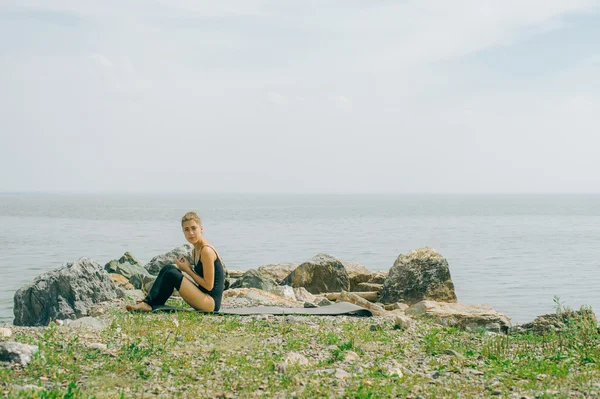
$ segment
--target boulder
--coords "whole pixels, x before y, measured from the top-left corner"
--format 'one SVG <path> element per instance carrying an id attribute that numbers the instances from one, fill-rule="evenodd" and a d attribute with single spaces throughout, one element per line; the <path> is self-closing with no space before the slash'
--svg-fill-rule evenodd
<path id="1" fill-rule="evenodd" d="M 0 361 L 13 362 L 19 363 L 23 367 L 27 366 L 27 365 L 31 360 L 31 356 L 39 350 L 38 346 L 30 345 L 12 341 L 5 342 L 0 342 Z"/>
<path id="2" fill-rule="evenodd" d="M 430 300 L 444 302 L 456 302 L 457 300 L 450 274 L 447 260 L 431 247 L 426 247 L 411 251 L 407 254 L 402 254 L 397 258 L 389 272 L 381 292 L 381 302 L 386 303 L 402 302 L 412 304 L 425 300 Z"/>
<path id="3" fill-rule="evenodd" d="M 302 287 L 298 288 L 293 288 L 294 293 L 297 300 L 301 302 L 315 303 L 318 299 L 317 297 L 310 293 L 305 289 L 305 288 Z"/>
<path id="4" fill-rule="evenodd" d="M 571 324 L 577 323 L 593 327 L 594 329 L 597 324 L 597 320 L 595 315 L 591 309 L 583 308 L 581 310 L 577 311 L 570 310 L 556 314 L 547 314 L 536 317 L 534 321 L 518 326 L 518 332 L 530 332 L 541 335 L 553 332 L 561 332 Z"/>
<path id="5" fill-rule="evenodd" d="M 244 273 L 243 271 L 235 270 L 228 270 L 229 275 L 231 279 L 237 279 L 241 277 Z"/>
<path id="6" fill-rule="evenodd" d="M 135 289 L 142 290 L 146 292 L 149 292 L 157 277 L 145 272 L 143 273 L 136 274 L 131 277 L 129 281 Z"/>
<path id="7" fill-rule="evenodd" d="M 348 274 L 340 261 L 330 255 L 324 254 L 318 254 L 310 260 L 300 265 L 293 271 L 282 281 L 281 285 L 289 285 L 295 288 L 304 287 L 309 293 L 316 294 L 331 292 L 348 291 L 350 286 L 349 281 Z"/>
<path id="8" fill-rule="evenodd" d="M 511 324 L 510 320 L 507 316 L 496 311 L 487 305 L 471 305 L 456 303 L 452 303 L 429 301 L 422 301 L 405 310 L 407 315 L 427 317 L 439 324 L 446 326 L 463 328 L 469 330 L 473 330 L 477 328 L 485 328 L 494 332 L 502 332 L 506 331 L 510 328 Z"/>
<path id="9" fill-rule="evenodd" d="M 249 269 L 251 270 L 246 271 L 243 275 L 232 284 L 230 288 L 256 288 L 265 291 L 272 292 L 277 285 L 276 281 L 270 278 L 264 276 L 254 269 Z"/>
<path id="10" fill-rule="evenodd" d="M 300 301 L 296 298 L 295 291 L 292 287 L 284 285 L 285 286 L 276 286 L 272 291 L 268 291 L 274 293 L 286 299 L 293 301 Z"/>
<path id="11" fill-rule="evenodd" d="M 366 283 L 361 283 L 356 286 L 355 288 L 356 288 L 354 292 L 376 292 L 380 293 L 381 292 L 383 288 L 383 284 L 369 283 L 371 282 L 364 282 Z"/>
<path id="12" fill-rule="evenodd" d="M 374 291 L 371 289 L 361 289 L 360 285 L 365 283 L 380 284 L 382 285 L 388 273 L 383 271 L 373 272 L 363 265 L 355 262 L 341 261 L 348 274 L 350 282 L 350 291 Z"/>
<path id="13" fill-rule="evenodd" d="M 278 264 L 271 264 L 263 265 L 258 268 L 258 272 L 263 276 L 275 280 L 279 284 L 294 270 L 298 267 L 298 264 L 292 263 L 282 263 Z"/>
<path id="14" fill-rule="evenodd" d="M 338 298 L 336 302 L 341 302 L 339 301 L 348 302 L 360 306 L 364 308 L 369 309 L 374 316 L 384 316 L 387 314 L 384 308 L 379 305 L 373 303 L 355 294 L 347 292 L 342 292 Z"/>
<path id="15" fill-rule="evenodd" d="M 192 245 L 188 244 L 183 245 L 175 248 L 167 253 L 156 256 L 149 261 L 144 267 L 149 273 L 156 276 L 163 267 L 170 264 L 174 264 L 173 258 L 177 257 L 178 258 L 185 257 L 191 260 Z"/>
<path id="16" fill-rule="evenodd" d="M 119 274 L 123 276 L 128 280 L 134 275 L 147 272 L 139 261 L 128 252 L 126 252 L 120 259 L 116 260 L 112 260 L 106 264 L 104 268 L 108 273 L 113 274 Z"/>
<path id="17" fill-rule="evenodd" d="M 63 267 L 43 274 L 35 278 L 33 282 L 19 289 L 14 296 L 14 312 L 15 318 L 13 324 L 21 326 L 41 326 L 48 325 L 51 319 L 74 319 L 87 316 L 89 307 L 94 304 L 113 299 L 117 297 L 116 288 L 108 274 L 101 265 L 90 259 L 83 257 L 73 263 L 69 263 Z"/>

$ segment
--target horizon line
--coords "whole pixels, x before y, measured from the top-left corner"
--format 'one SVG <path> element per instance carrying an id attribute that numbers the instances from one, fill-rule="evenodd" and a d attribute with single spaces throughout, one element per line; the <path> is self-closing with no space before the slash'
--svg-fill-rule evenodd
<path id="1" fill-rule="evenodd" d="M 600 192 L 500 192 L 349 192 L 279 192 L 275 191 L 271 192 L 259 192 L 241 191 L 237 192 L 231 191 L 209 191 L 211 192 L 192 191 L 175 193 L 171 192 L 145 191 L 0 191 L 0 195 L 161 195 L 170 196 L 193 195 L 600 195 Z"/>

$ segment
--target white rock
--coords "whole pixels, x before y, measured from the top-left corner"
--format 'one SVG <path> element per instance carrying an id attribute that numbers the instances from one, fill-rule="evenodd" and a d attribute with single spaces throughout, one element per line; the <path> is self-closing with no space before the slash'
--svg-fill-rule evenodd
<path id="1" fill-rule="evenodd" d="M 395 324 L 401 328 L 402 329 L 408 329 L 414 324 L 414 320 L 410 317 L 405 315 L 399 315 L 395 317 Z"/>
<path id="2" fill-rule="evenodd" d="M 307 358 L 303 355 L 299 353 L 295 352 L 290 352 L 285 355 L 283 360 L 286 364 L 291 365 L 307 365 L 309 362 Z"/>
<path id="3" fill-rule="evenodd" d="M 7 338 L 11 336 L 12 335 L 12 331 L 8 328 L 0 328 L 0 337 L 4 337 Z"/>
<path id="4" fill-rule="evenodd" d="M 107 349 L 107 345 L 106 344 L 98 343 L 91 343 L 86 346 L 91 349 L 105 350 Z"/>
<path id="5" fill-rule="evenodd" d="M 358 360 L 359 359 L 359 355 L 356 352 L 352 351 L 349 351 L 345 352 L 345 360 L 349 362 L 353 362 Z"/>
<path id="6" fill-rule="evenodd" d="M 335 376 L 336 378 L 344 380 L 350 378 L 351 376 L 351 374 L 350 374 L 344 370 L 339 368 L 337 368 L 335 372 Z"/>
<path id="7" fill-rule="evenodd" d="M 0 360 L 4 361 L 17 362 L 21 364 L 24 368 L 31 360 L 31 356 L 39 350 L 38 346 L 29 345 L 11 341 L 5 342 L 0 342 Z"/>
<path id="8" fill-rule="evenodd" d="M 289 300 L 296 301 L 296 296 L 294 290 L 291 286 L 283 285 L 285 286 L 278 286 L 274 288 L 273 293 L 274 293 L 284 298 Z"/>

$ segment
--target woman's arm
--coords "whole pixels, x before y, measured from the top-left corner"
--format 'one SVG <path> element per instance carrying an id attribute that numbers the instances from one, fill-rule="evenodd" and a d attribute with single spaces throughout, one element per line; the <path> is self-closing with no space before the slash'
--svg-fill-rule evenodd
<path id="1" fill-rule="evenodd" d="M 202 250 L 200 255 L 203 268 L 203 272 L 204 278 L 193 272 L 189 274 L 194 280 L 198 284 L 204 288 L 209 291 L 213 289 L 214 285 L 214 271 L 215 267 L 214 263 L 216 259 L 216 253 L 211 249 L 206 245 Z"/>

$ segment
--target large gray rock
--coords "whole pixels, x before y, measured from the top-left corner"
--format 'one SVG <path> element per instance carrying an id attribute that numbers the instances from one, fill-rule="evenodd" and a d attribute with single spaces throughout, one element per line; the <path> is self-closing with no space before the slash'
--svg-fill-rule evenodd
<path id="1" fill-rule="evenodd" d="M 51 319 L 74 319 L 87 316 L 89 307 L 93 304 L 113 299 L 117 297 L 116 289 L 108 274 L 101 265 L 90 259 L 83 257 L 73 263 L 69 263 L 65 266 L 40 275 L 31 283 L 19 289 L 14 296 L 14 324 L 21 326 L 39 326 L 48 325 Z"/>
<path id="2" fill-rule="evenodd" d="M 590 309 L 582 307 L 579 311 L 570 310 L 562 312 L 558 314 L 547 314 L 536 317 L 533 321 L 517 327 L 517 332 L 530 332 L 541 335 L 556 332 L 560 332 L 568 328 L 568 326 L 578 324 L 580 328 L 583 326 L 596 328 L 597 320 L 594 312 Z"/>
<path id="3" fill-rule="evenodd" d="M 12 341 L 6 342 L 0 342 L 0 361 L 13 362 L 19 363 L 23 367 L 27 366 L 27 365 L 31 360 L 31 356 L 39 350 L 38 346 L 24 344 Z"/>
<path id="4" fill-rule="evenodd" d="M 348 291 L 350 287 L 348 274 L 342 263 L 338 259 L 326 254 L 318 254 L 310 260 L 301 264 L 284 279 L 281 283 L 283 285 L 289 285 L 295 288 L 303 287 L 309 292 L 313 294 L 318 294 L 332 292 Z"/>
<path id="5" fill-rule="evenodd" d="M 412 250 L 407 254 L 401 254 L 396 260 L 385 280 L 380 299 L 382 303 L 387 304 L 397 302 L 403 302 L 409 304 L 413 304 L 423 300 L 430 300 L 444 302 L 456 302 L 457 300 L 450 274 L 447 260 L 436 251 L 429 247 Z"/>
<path id="6" fill-rule="evenodd" d="M 242 277 L 238 279 L 232 284 L 230 288 L 256 288 L 264 291 L 271 292 L 274 290 L 277 285 L 276 281 L 270 278 L 265 277 L 256 270 L 252 269 L 245 272 Z"/>
<path id="7" fill-rule="evenodd" d="M 150 274 L 144 269 L 143 273 L 134 274 L 129 281 L 135 289 L 142 290 L 146 292 L 149 292 L 157 277 Z"/>
<path id="8" fill-rule="evenodd" d="M 271 264 L 263 265 L 258 268 L 258 272 L 263 276 L 275 280 L 279 284 L 294 270 L 298 267 L 298 264 L 292 263 L 282 263 L 278 264 Z"/>
<path id="9" fill-rule="evenodd" d="M 105 265 L 105 269 L 110 273 L 120 274 L 129 280 L 133 276 L 137 274 L 149 274 L 139 261 L 128 252 L 126 252 L 120 259 L 116 260 L 112 260 Z"/>
<path id="10" fill-rule="evenodd" d="M 158 275 L 159 271 L 165 266 L 170 264 L 174 264 L 173 258 L 177 257 L 178 258 L 185 257 L 191 260 L 192 245 L 188 244 L 183 245 L 175 248 L 167 253 L 156 256 L 149 261 L 144 267 L 150 274 L 154 275 Z"/>
<path id="11" fill-rule="evenodd" d="M 355 262 L 341 261 L 348 274 L 350 281 L 350 291 L 355 292 L 365 291 L 365 289 L 360 285 L 366 283 L 371 284 L 383 284 L 387 275 L 387 271 L 379 271 L 375 272 L 370 270 L 363 265 Z"/>
<path id="12" fill-rule="evenodd" d="M 469 330 L 475 330 L 478 328 L 484 328 L 490 331 L 497 332 L 506 332 L 511 326 L 510 320 L 507 316 L 496 311 L 489 306 L 481 304 L 473 305 L 454 303 L 427 301 L 422 301 L 411 306 L 406 312 L 407 315 L 429 318 L 440 325 L 452 327 L 463 328 Z"/>

